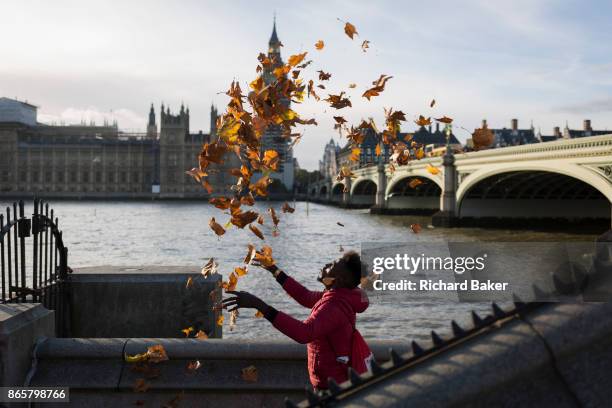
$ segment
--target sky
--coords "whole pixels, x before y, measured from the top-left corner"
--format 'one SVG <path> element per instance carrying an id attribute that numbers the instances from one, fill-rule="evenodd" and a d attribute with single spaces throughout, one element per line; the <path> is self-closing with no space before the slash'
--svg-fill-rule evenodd
<path id="1" fill-rule="evenodd" d="M 74 123 L 117 119 L 120 128 L 127 131 L 144 131 L 151 102 L 158 113 L 161 102 L 177 112 L 182 102 L 191 109 L 191 132 L 209 129 L 211 102 L 223 109 L 228 100 L 224 93 L 235 78 L 243 87 L 255 77 L 258 52 L 266 52 L 275 12 L 283 58 L 306 50 L 313 61 L 305 77 L 312 77 L 319 68 L 332 74 L 328 87 L 330 93 L 347 90 L 354 107 L 338 111 L 310 100 L 293 107 L 301 116 L 317 118 L 318 127 L 308 126 L 294 153 L 301 167 L 314 170 L 330 137 L 345 144 L 334 130 L 332 116 L 340 114 L 352 123 L 371 117 L 382 124 L 384 106 L 404 111 L 409 120 L 401 130 L 414 131 L 417 115 L 454 117 L 455 134 L 463 141 L 486 118 L 491 128 L 510 127 L 510 119 L 517 118 L 522 129 L 532 125 L 547 136 L 555 126 L 581 128 L 583 119 L 591 119 L 594 129 L 612 129 L 612 1 L 493 0 L 403 1 L 328 0 L 322 1 L 114 1 L 21 0 L 0 2 L 0 96 L 15 97 L 39 106 L 39 122 Z M 383 94 L 368 101 L 360 95 L 382 74 L 392 75 Z M 344 20 L 355 25 L 359 34 L 352 41 L 343 33 Z M 370 49 L 362 53 L 361 41 L 370 40 Z M 322 51 L 315 50 L 314 45 L 320 39 L 326 44 Z M 357 84 L 356 89 L 347 89 L 349 83 Z M 428 106 L 435 97 L 434 109 Z"/>

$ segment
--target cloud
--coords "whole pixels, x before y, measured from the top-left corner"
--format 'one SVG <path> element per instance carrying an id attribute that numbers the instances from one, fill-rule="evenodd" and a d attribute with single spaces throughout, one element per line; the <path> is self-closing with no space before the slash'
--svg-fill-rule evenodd
<path id="1" fill-rule="evenodd" d="M 612 97 L 606 97 L 602 98 L 594 99 L 580 103 L 559 107 L 556 111 L 575 114 L 598 113 L 608 112 L 612 112 Z"/>
<path id="2" fill-rule="evenodd" d="M 128 131 L 142 131 L 143 126 L 146 122 L 146 118 L 129 109 L 121 108 L 110 111 L 102 111 L 95 106 L 91 106 L 86 108 L 68 107 L 58 114 L 40 112 L 38 116 L 38 120 L 43 123 L 52 124 L 78 124 L 84 122 L 88 124 L 92 122 L 100 126 L 106 122 L 111 124 L 116 120 L 121 130 Z"/>

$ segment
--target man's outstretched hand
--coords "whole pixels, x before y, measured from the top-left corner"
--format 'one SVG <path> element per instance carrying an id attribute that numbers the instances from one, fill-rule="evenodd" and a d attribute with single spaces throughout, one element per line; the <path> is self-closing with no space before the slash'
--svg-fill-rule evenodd
<path id="1" fill-rule="evenodd" d="M 257 309 L 263 313 L 267 307 L 267 304 L 257 297 L 245 291 L 227 291 L 226 293 L 232 294 L 234 296 L 224 299 L 222 302 L 224 308 L 231 312 L 232 311 L 241 308 L 253 308 Z"/>

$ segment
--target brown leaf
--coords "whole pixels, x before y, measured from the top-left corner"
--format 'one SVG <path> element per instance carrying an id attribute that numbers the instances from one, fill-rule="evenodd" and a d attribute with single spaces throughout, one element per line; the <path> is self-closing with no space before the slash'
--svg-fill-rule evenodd
<path id="1" fill-rule="evenodd" d="M 430 108 L 433 108 L 436 102 L 435 98 L 434 100 L 433 98 L 432 101 L 430 103 Z"/>
<path id="2" fill-rule="evenodd" d="M 193 374 L 194 373 L 202 366 L 201 362 L 198 360 L 192 360 L 194 361 L 189 361 L 186 367 L 186 369 L 188 372 Z"/>
<path id="3" fill-rule="evenodd" d="M 319 74 L 319 80 L 329 80 L 331 77 L 331 73 L 325 73 L 324 71 L 320 70 L 316 72 L 320 73 Z"/>
<path id="4" fill-rule="evenodd" d="M 436 118 L 435 120 L 442 123 L 448 124 L 452 123 L 453 119 L 446 116 L 441 117 L 443 118 Z"/>
<path id="5" fill-rule="evenodd" d="M 354 83 L 350 83 L 348 86 L 348 88 L 352 88 L 350 89 L 356 88 L 356 84 Z"/>
<path id="6" fill-rule="evenodd" d="M 424 182 L 417 178 L 413 178 L 408 184 L 409 187 L 414 189 L 415 188 L 422 184 Z"/>
<path id="7" fill-rule="evenodd" d="M 217 208 L 224 210 L 229 208 L 230 206 L 230 201 L 228 198 L 224 197 L 217 197 L 209 199 L 209 203 L 214 205 Z"/>
<path id="8" fill-rule="evenodd" d="M 279 219 L 277 216 L 275 211 L 274 208 L 270 207 L 268 210 L 269 213 L 272 219 L 274 226 L 278 226 L 280 220 Z"/>
<path id="9" fill-rule="evenodd" d="M 247 265 L 251 263 L 251 262 L 256 256 L 257 251 L 256 250 L 255 246 L 251 244 L 248 244 L 248 251 L 243 262 L 243 263 L 247 264 Z"/>
<path id="10" fill-rule="evenodd" d="M 316 44 L 315 42 L 315 48 L 320 51 L 321 50 L 324 48 L 324 41 L 322 40 L 318 40 Z"/>
<path id="11" fill-rule="evenodd" d="M 255 318 L 263 318 L 264 316 L 262 312 L 258 310 L 257 311 L 255 314 Z"/>
<path id="12" fill-rule="evenodd" d="M 190 275 L 190 277 L 188 277 L 186 284 L 186 288 L 189 288 L 193 286 L 193 279 Z"/>
<path id="13" fill-rule="evenodd" d="M 194 331 L 194 329 L 193 327 L 189 327 L 181 330 L 185 335 L 185 337 L 189 337 L 190 333 Z"/>
<path id="14" fill-rule="evenodd" d="M 479 150 L 490 147 L 494 141 L 494 135 L 491 129 L 486 128 L 488 127 L 484 127 L 476 129 L 475 130 L 472 136 L 473 145 L 475 150 Z"/>
<path id="15" fill-rule="evenodd" d="M 244 267 L 235 267 L 234 271 L 238 277 L 241 277 L 247 274 L 248 274 L 248 267 L 246 266 Z"/>
<path id="16" fill-rule="evenodd" d="M 264 236 L 260 230 L 255 226 L 253 225 L 249 225 L 249 229 L 259 238 L 262 240 L 265 240 Z"/>
<path id="17" fill-rule="evenodd" d="M 225 229 L 219 224 L 216 222 L 214 217 L 212 217 L 209 223 L 210 228 L 215 232 L 217 236 L 220 236 L 224 234 L 225 233 Z"/>
<path id="18" fill-rule="evenodd" d="M 337 221 L 337 225 L 341 226 L 342 227 L 346 226 L 342 223 L 338 222 Z"/>
<path id="19" fill-rule="evenodd" d="M 295 208 L 293 208 L 287 203 L 289 202 L 285 202 L 281 208 L 281 211 L 284 213 L 293 213 L 295 210 Z"/>
<path id="20" fill-rule="evenodd" d="M 230 222 L 234 225 L 242 229 L 243 228 L 254 221 L 258 218 L 258 213 L 251 211 L 245 211 L 247 212 L 242 212 L 234 214 L 231 219 Z"/>
<path id="21" fill-rule="evenodd" d="M 380 95 L 380 92 L 383 92 L 385 87 L 386 82 L 393 77 L 383 74 L 379 77 L 380 78 L 372 83 L 374 85 L 371 89 L 366 90 L 362 96 L 369 100 L 370 100 L 371 97 Z"/>
<path id="22" fill-rule="evenodd" d="M 242 379 L 247 382 L 256 382 L 258 381 L 258 377 L 257 368 L 253 365 L 252 365 L 242 369 Z"/>
<path id="23" fill-rule="evenodd" d="M 354 35 L 358 33 L 355 27 L 355 26 L 348 22 L 346 22 L 345 25 L 344 30 L 346 34 L 349 38 L 353 39 Z"/>
<path id="24" fill-rule="evenodd" d="M 413 232 L 413 233 L 418 234 L 422 229 L 421 225 L 417 223 L 413 223 L 415 224 L 411 224 L 410 227 Z"/>
<path id="25" fill-rule="evenodd" d="M 256 183 L 248 185 L 252 193 L 254 193 L 260 196 L 267 196 L 267 188 L 268 186 L 272 181 L 269 177 L 265 176 L 259 179 Z"/>
<path id="26" fill-rule="evenodd" d="M 334 95 L 330 94 L 325 100 L 326 101 L 330 104 L 330 106 L 337 109 L 341 109 L 347 107 L 352 107 L 351 101 L 347 98 L 344 98 L 344 92 L 342 92 L 338 95 Z"/>
<path id="27" fill-rule="evenodd" d="M 166 352 L 164 348 L 164 347 L 160 344 L 148 347 L 147 352 L 147 361 L 148 361 L 152 363 L 158 363 L 163 361 L 167 361 L 169 359 Z"/>
<path id="28" fill-rule="evenodd" d="M 366 40 L 365 39 L 362 43 L 361 47 L 363 52 L 366 52 L 369 47 L 369 45 L 370 41 Z"/>

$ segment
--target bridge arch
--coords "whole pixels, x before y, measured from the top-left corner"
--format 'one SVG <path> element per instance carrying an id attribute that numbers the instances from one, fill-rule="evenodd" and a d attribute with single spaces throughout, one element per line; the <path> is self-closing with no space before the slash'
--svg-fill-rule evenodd
<path id="1" fill-rule="evenodd" d="M 327 189 L 327 185 L 322 185 L 319 191 L 319 195 L 320 197 L 324 197 L 326 196 L 328 191 Z"/>
<path id="2" fill-rule="evenodd" d="M 340 203 L 342 200 L 344 188 L 344 184 L 340 182 L 335 183 L 332 188 L 331 201 L 335 203 Z"/>
<path id="3" fill-rule="evenodd" d="M 569 219 L 592 218 L 610 218 L 610 203 L 612 199 L 612 185 L 602 176 L 586 168 L 574 164 L 562 163 L 550 163 L 530 164 L 512 163 L 482 169 L 465 178 L 457 190 L 457 213 L 459 217 L 485 218 L 490 217 L 515 218 L 560 218 Z"/>
<path id="4" fill-rule="evenodd" d="M 351 191 L 351 204 L 354 206 L 366 207 L 370 207 L 374 205 L 376 201 L 377 183 L 370 178 L 364 178 L 359 178 L 352 182 Z"/>
<path id="5" fill-rule="evenodd" d="M 441 181 L 435 178 L 423 175 L 411 174 L 396 178 L 387 188 L 386 201 L 387 199 L 386 208 L 393 210 L 399 210 L 407 212 L 434 212 L 440 208 L 440 200 L 442 192 Z"/>

